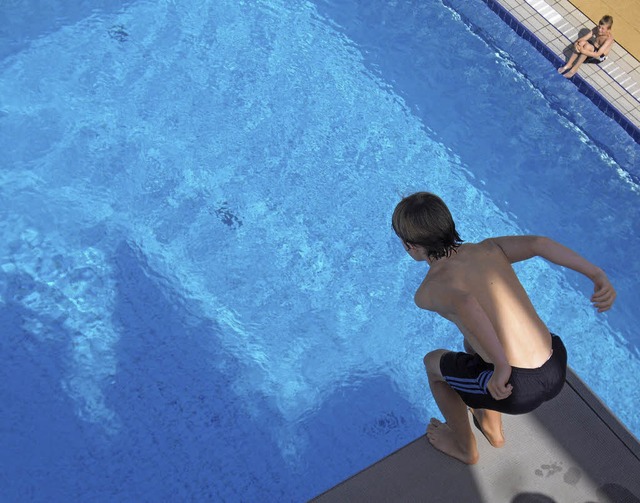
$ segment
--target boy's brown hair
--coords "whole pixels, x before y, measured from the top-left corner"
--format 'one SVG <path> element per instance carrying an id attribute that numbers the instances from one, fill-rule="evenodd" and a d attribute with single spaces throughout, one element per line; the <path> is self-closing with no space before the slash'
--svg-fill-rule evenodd
<path id="1" fill-rule="evenodd" d="M 607 26 L 610 28 L 612 27 L 613 21 L 613 17 L 609 15 L 606 15 L 602 17 L 598 24 L 601 25 Z"/>
<path id="2" fill-rule="evenodd" d="M 463 241 L 456 230 L 452 215 L 444 202 L 437 195 L 427 192 L 418 192 L 402 199 L 395 208 L 392 218 L 392 225 L 395 232 L 405 244 L 422 246 L 426 251 L 428 257 L 436 259 L 450 256 L 452 252 L 461 245 Z"/>

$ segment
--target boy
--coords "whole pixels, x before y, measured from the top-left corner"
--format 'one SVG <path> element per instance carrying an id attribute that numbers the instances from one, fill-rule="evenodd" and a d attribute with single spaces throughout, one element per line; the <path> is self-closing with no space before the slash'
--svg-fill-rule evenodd
<path id="1" fill-rule="evenodd" d="M 432 445 L 443 452 L 468 464 L 475 464 L 479 457 L 476 442 L 468 420 L 467 405 L 471 410 L 475 423 L 493 446 L 501 447 L 504 443 L 500 413 L 519 414 L 529 412 L 557 395 L 563 387 L 566 373 L 566 351 L 560 338 L 551 334 L 536 312 L 510 264 L 537 256 L 584 274 L 594 282 L 594 294 L 591 299 L 600 313 L 610 308 L 616 296 L 614 289 L 603 271 L 563 245 L 544 237 L 522 236 L 491 238 L 478 243 L 463 244 L 447 206 L 439 197 L 427 192 L 418 192 L 402 200 L 395 209 L 392 219 L 393 228 L 410 256 L 429 265 L 429 271 L 415 294 L 415 302 L 421 308 L 433 311 L 456 324 L 463 334 L 466 353 L 438 350 L 428 353 L 424 359 L 431 391 L 447 423 L 432 418 L 427 430 L 427 437 Z"/>
<path id="2" fill-rule="evenodd" d="M 567 63 L 558 69 L 558 72 L 568 79 L 575 75 L 582 64 L 588 58 L 592 58 L 595 62 L 599 63 L 605 60 L 613 44 L 614 40 L 611 30 L 613 22 L 613 18 L 606 14 L 593 29 L 574 43 L 574 51 Z"/>

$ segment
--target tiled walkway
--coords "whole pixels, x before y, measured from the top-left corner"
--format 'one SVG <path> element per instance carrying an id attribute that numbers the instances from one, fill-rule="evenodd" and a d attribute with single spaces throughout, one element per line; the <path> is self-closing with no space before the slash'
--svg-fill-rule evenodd
<path id="1" fill-rule="evenodd" d="M 640 63 L 638 54 L 634 55 L 621 46 L 616 40 L 607 60 L 600 64 L 583 64 L 578 73 L 573 79 L 579 89 L 593 99 L 596 104 L 611 115 L 612 110 L 608 108 L 602 99 L 629 121 L 627 125 L 623 119 L 617 121 L 640 143 Z M 557 57 L 560 64 L 568 59 L 571 43 L 594 27 L 599 18 L 591 21 L 576 5 L 593 3 L 586 0 L 573 0 L 573 4 L 567 0 L 490 0 L 486 2 L 495 10 L 497 6 L 505 10 L 534 35 L 535 39 L 530 41 L 542 51 L 548 50 Z M 636 16 L 634 21 L 625 23 L 636 28 L 640 21 L 640 1 L 619 0 L 621 4 L 628 3 L 629 12 Z M 635 32 L 630 31 L 626 38 L 628 47 L 636 47 Z M 616 21 L 614 17 L 613 32 L 616 36 Z"/>

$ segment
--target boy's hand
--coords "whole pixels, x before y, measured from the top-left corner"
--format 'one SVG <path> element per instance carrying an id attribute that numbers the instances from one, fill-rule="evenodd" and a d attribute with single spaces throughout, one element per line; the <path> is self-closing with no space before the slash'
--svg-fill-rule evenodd
<path id="1" fill-rule="evenodd" d="M 591 298 L 592 305 L 597 308 L 598 312 L 603 312 L 610 309 L 617 295 L 615 289 L 614 289 L 604 271 L 600 270 L 593 278 L 594 286 L 594 293 Z"/>
<path id="2" fill-rule="evenodd" d="M 507 365 L 508 366 L 497 366 L 494 368 L 494 372 L 487 384 L 487 388 L 492 397 L 497 400 L 502 400 L 511 395 L 513 387 L 508 383 L 511 373 L 511 367 Z"/>

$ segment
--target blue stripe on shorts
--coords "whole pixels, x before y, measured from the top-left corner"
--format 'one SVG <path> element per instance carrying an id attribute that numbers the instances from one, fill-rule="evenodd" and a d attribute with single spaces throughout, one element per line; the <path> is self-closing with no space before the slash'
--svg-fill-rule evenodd
<path id="1" fill-rule="evenodd" d="M 477 378 L 462 378 L 443 376 L 446 382 L 454 389 L 462 392 L 474 394 L 488 394 L 487 385 L 489 380 L 493 374 L 493 370 L 487 370 L 480 373 Z"/>

